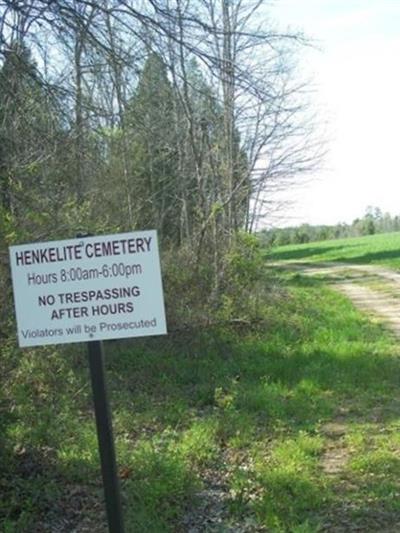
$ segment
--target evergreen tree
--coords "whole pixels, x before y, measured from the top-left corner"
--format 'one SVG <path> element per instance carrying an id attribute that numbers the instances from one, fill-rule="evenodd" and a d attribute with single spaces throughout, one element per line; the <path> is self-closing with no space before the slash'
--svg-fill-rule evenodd
<path id="1" fill-rule="evenodd" d="M 135 203 L 136 221 L 143 228 L 157 228 L 162 238 L 174 239 L 177 235 L 178 215 L 179 204 L 177 194 L 177 150 L 173 132 L 174 112 L 174 93 L 167 75 L 167 71 L 160 57 L 152 52 L 145 63 L 135 94 L 128 105 L 125 119 L 128 132 L 131 155 L 131 180 L 132 194 Z"/>
<path id="2" fill-rule="evenodd" d="M 36 66 L 32 60 L 28 49 L 21 43 L 13 45 L 8 51 L 0 72 L 0 201 L 3 211 L 14 218 L 18 227 L 22 230 L 28 230 L 37 222 L 41 215 L 53 206 L 59 192 L 59 184 L 52 171 L 57 165 L 57 156 L 59 137 L 61 131 L 58 127 L 56 114 L 37 73 Z"/>

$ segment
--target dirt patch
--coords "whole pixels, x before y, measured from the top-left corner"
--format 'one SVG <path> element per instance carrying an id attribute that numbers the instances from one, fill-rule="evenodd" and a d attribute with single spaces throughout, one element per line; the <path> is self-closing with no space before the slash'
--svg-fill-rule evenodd
<path id="1" fill-rule="evenodd" d="M 331 475 L 335 475 L 340 474 L 343 470 L 348 461 L 349 454 L 346 448 L 342 447 L 337 447 L 336 442 L 326 449 L 321 461 L 321 467 L 325 474 Z"/>
<path id="2" fill-rule="evenodd" d="M 202 480 L 203 484 L 203 489 L 197 494 L 196 503 L 184 516 L 181 533 L 260 533 L 268 531 L 264 526 L 257 524 L 257 520 L 252 515 L 237 517 L 235 518 L 230 510 L 231 497 L 228 479 L 229 475 L 228 471 L 215 468 L 208 468 L 205 473 Z M 227 464 L 227 458 L 224 458 L 222 463 Z"/>
<path id="3" fill-rule="evenodd" d="M 346 435 L 347 429 L 346 424 L 341 421 L 333 421 L 325 424 L 321 429 L 322 434 L 327 437 L 328 441 L 323 455 L 321 459 L 321 467 L 325 474 L 332 475 L 340 474 L 347 463 L 349 455 L 348 451 L 342 444 L 342 438 Z"/>
<path id="4" fill-rule="evenodd" d="M 363 311 L 378 317 L 384 321 L 396 335 L 400 337 L 400 302 L 390 296 L 367 287 L 357 284 L 349 283 L 336 284 L 335 287 L 351 299 L 355 306 Z"/>

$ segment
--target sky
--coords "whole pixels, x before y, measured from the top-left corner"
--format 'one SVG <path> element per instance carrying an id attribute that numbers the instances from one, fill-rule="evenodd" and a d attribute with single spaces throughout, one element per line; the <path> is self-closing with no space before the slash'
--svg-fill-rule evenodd
<path id="1" fill-rule="evenodd" d="M 287 209 L 279 213 L 275 220 L 275 225 L 295 225 L 306 222 L 312 224 L 334 224 L 340 222 L 349 222 L 364 215 L 368 206 L 376 206 L 393 214 L 400 214 L 400 0 L 275 0 L 269 8 L 270 16 L 283 29 L 289 28 L 301 31 L 318 42 L 318 49 L 309 49 L 300 56 L 300 68 L 306 75 L 311 74 L 315 88 L 315 106 L 319 110 L 322 124 L 326 122 L 327 152 L 322 168 L 314 173 L 306 184 L 286 192 L 283 198 L 289 202 Z"/>

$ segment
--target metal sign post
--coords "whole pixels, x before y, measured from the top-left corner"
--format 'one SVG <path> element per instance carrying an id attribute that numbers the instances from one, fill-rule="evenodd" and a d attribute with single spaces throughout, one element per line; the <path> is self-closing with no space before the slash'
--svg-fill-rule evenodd
<path id="1" fill-rule="evenodd" d="M 124 529 L 123 524 L 121 499 L 113 436 L 111 416 L 107 394 L 104 367 L 104 353 L 103 346 L 101 341 L 88 342 L 88 351 L 90 372 L 94 402 L 96 423 L 100 456 L 108 523 L 110 533 L 123 533 Z"/>
<path id="2" fill-rule="evenodd" d="M 9 248 L 17 323 L 19 347 L 27 347 L 80 342 L 87 342 L 98 439 L 108 523 L 110 533 L 124 533 L 123 525 L 121 499 L 112 431 L 111 415 L 106 389 L 102 340 L 166 334 L 166 324 L 157 238 L 155 229 L 114 235 L 92 236 L 81 234 L 75 239 L 18 245 Z"/>

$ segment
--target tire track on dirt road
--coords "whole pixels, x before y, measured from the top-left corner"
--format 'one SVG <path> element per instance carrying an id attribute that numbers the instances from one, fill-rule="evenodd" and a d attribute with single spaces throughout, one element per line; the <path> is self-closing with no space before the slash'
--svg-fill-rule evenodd
<path id="1" fill-rule="evenodd" d="M 320 526 L 321 532 L 331 533 L 358 532 L 400 532 L 399 514 L 397 510 L 385 509 L 385 505 L 379 506 L 379 495 L 374 503 L 371 499 L 371 507 L 362 508 L 357 516 L 353 511 L 358 509 L 355 497 L 365 482 L 364 478 L 354 481 L 351 463 L 359 457 L 366 461 L 370 454 L 375 454 L 377 443 L 382 443 L 381 436 L 389 434 L 391 430 L 389 420 L 399 418 L 399 395 L 395 393 L 389 403 L 378 395 L 365 412 L 353 411 L 353 402 L 346 397 L 338 398 L 335 409 L 329 419 L 323 420 L 319 429 L 323 442 L 323 448 L 320 458 L 319 469 L 334 489 L 344 495 L 323 517 Z M 354 306 L 375 320 L 382 322 L 396 337 L 400 339 L 400 272 L 373 265 L 360 265 L 340 263 L 312 263 L 287 261 L 273 264 L 275 268 L 283 269 L 304 276 L 314 278 L 346 296 Z M 400 452 L 400 446 L 392 441 L 390 449 L 395 465 Z M 365 440 L 358 450 L 352 439 L 356 435 L 358 439 L 361 434 L 365 434 Z M 370 475 L 377 475 L 372 466 Z"/>
<path id="2" fill-rule="evenodd" d="M 400 338 L 400 273 L 392 270 L 373 265 L 364 265 L 341 263 L 308 263 L 288 262 L 279 264 L 279 266 L 289 270 L 293 270 L 303 275 L 322 278 L 332 287 L 348 297 L 356 307 L 372 317 L 382 320 L 394 334 Z"/>

